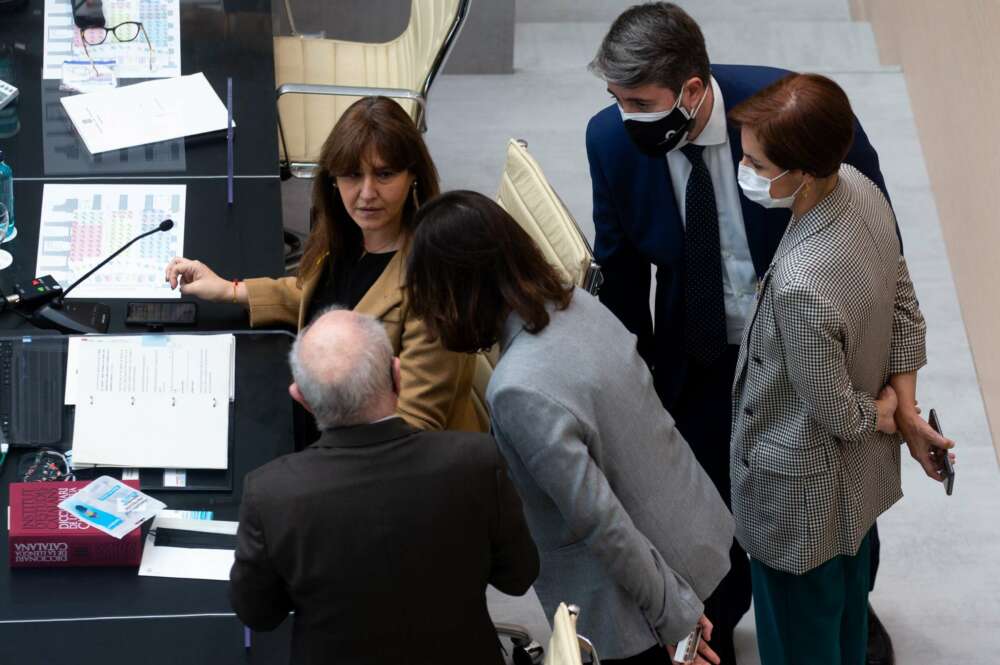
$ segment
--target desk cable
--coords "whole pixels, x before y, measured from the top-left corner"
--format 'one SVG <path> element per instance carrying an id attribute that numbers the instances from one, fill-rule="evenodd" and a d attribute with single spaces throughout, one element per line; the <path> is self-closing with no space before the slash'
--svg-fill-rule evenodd
<path id="1" fill-rule="evenodd" d="M 5 294 L 0 289 L 0 315 L 9 309 L 26 321 L 31 323 L 31 318 L 12 306 L 7 299 Z"/>

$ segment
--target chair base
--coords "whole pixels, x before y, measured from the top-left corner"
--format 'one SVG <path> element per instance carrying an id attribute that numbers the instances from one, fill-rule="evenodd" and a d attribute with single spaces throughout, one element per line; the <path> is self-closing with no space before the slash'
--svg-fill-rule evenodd
<path id="1" fill-rule="evenodd" d="M 297 274 L 303 254 L 306 236 L 286 228 L 282 230 L 285 248 L 284 257 L 284 266 L 286 275 L 292 275 Z"/>
<path id="2" fill-rule="evenodd" d="M 280 177 L 283 182 L 293 178 L 313 178 L 319 170 L 319 164 L 310 162 L 289 162 L 281 161 L 279 168 Z"/>

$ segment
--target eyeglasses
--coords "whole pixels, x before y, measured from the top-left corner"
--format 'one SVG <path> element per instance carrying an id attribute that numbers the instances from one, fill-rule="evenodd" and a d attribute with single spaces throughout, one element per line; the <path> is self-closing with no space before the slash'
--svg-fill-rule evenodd
<path id="1" fill-rule="evenodd" d="M 147 44 L 150 53 L 149 62 L 150 71 L 152 71 L 155 53 L 143 24 L 135 21 L 126 21 L 110 28 L 104 27 L 88 27 L 80 30 L 81 39 L 84 49 L 94 68 L 95 74 L 98 72 L 87 47 L 104 44 L 109 33 L 113 34 L 115 40 L 124 43 L 136 40 L 141 32 Z"/>

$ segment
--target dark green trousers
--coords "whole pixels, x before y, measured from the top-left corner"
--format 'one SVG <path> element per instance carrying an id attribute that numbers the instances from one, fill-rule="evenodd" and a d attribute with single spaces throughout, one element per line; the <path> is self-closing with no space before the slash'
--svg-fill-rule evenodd
<path id="1" fill-rule="evenodd" d="M 751 558 L 752 587 L 760 665 L 864 665 L 866 659 L 871 533 L 863 539 L 857 554 L 853 556 L 839 556 L 802 575 L 794 575 L 776 570 Z"/>

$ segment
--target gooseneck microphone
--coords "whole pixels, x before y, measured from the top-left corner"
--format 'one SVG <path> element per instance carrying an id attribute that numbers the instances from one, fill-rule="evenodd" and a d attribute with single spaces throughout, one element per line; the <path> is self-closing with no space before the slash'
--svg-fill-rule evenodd
<path id="1" fill-rule="evenodd" d="M 64 298 L 78 285 L 84 281 L 101 268 L 107 264 L 139 240 L 159 232 L 166 232 L 173 228 L 174 224 L 173 219 L 165 219 L 155 228 L 141 234 L 137 236 L 99 263 L 89 271 L 75 281 L 59 296 L 52 301 L 52 305 L 57 307 L 61 305 Z"/>
<path id="2" fill-rule="evenodd" d="M 41 327 L 56 329 L 68 333 L 86 334 L 106 332 L 110 321 L 110 306 L 99 303 L 67 303 L 63 301 L 72 290 L 139 240 L 159 232 L 169 231 L 174 225 L 173 219 L 165 219 L 155 228 L 139 234 L 76 280 L 67 289 L 62 290 L 52 277 L 47 275 L 33 280 L 30 286 L 15 285 L 15 295 L 6 298 L 9 303 L 27 311 L 32 323 Z"/>

